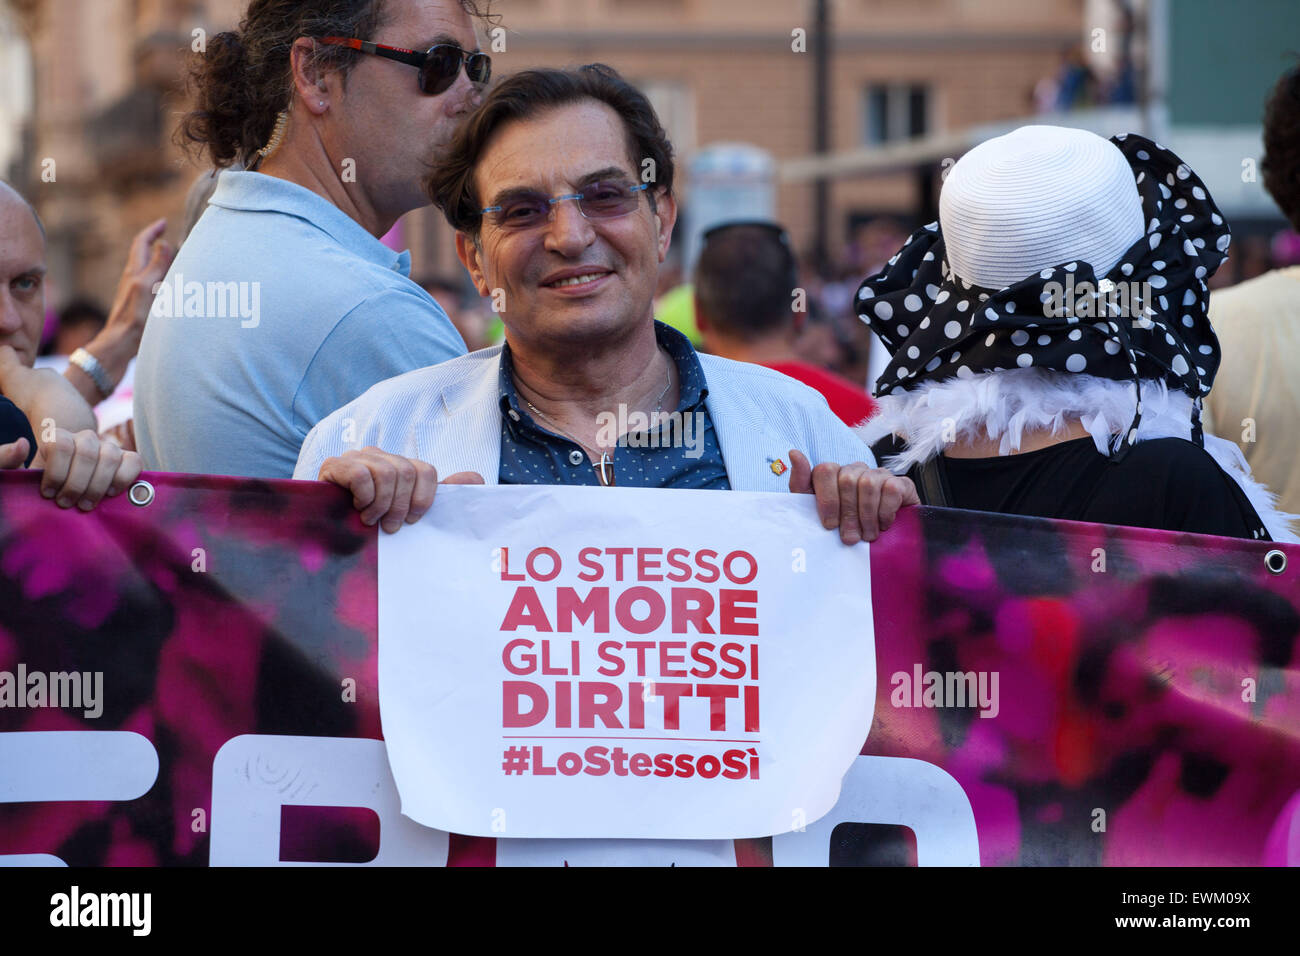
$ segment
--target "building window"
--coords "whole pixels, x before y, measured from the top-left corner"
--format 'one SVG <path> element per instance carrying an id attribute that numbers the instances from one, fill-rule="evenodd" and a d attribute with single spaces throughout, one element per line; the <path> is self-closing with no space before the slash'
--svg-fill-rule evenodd
<path id="1" fill-rule="evenodd" d="M 864 89 L 863 106 L 863 142 L 870 146 L 922 137 L 930 131 L 930 87 L 917 84 L 870 84 Z"/>
<path id="2" fill-rule="evenodd" d="M 634 85 L 641 90 L 650 102 L 667 134 L 677 156 L 686 156 L 694 150 L 696 143 L 696 117 L 694 92 L 685 82 L 670 80 L 639 78 Z"/>

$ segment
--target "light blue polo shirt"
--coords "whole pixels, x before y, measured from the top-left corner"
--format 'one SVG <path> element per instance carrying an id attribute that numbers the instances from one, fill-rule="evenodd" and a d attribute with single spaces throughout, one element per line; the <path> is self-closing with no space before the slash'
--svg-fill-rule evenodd
<path id="1" fill-rule="evenodd" d="M 135 373 L 134 415 L 137 446 L 149 470 L 290 479 L 304 438 L 316 423 L 384 379 L 463 355 L 466 345 L 437 303 L 409 278 L 410 255 L 392 251 L 329 201 L 300 186 L 255 172 L 223 171 L 207 209 L 182 246 L 157 296 L 142 340 Z"/>

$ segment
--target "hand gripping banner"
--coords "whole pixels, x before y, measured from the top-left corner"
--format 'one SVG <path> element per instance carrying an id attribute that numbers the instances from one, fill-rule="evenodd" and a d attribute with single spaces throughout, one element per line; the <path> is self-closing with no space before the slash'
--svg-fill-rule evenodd
<path id="1" fill-rule="evenodd" d="M 870 606 L 875 622 L 874 717 L 830 812 L 795 815 L 771 838 L 693 840 L 508 838 L 511 815 L 469 837 L 422 826 L 405 816 L 382 739 L 379 702 L 379 532 L 360 525 L 345 492 L 317 484 L 146 474 L 154 493 L 108 500 L 89 515 L 61 511 L 40 497 L 34 474 L 0 473 L 0 862 L 24 865 L 602 864 L 783 865 L 1282 865 L 1300 862 L 1300 551 L 1290 546 L 935 509 L 911 509 L 870 549 Z M 457 598 L 450 592 L 419 597 L 433 612 Z M 670 495 L 660 518 L 673 522 Z"/>

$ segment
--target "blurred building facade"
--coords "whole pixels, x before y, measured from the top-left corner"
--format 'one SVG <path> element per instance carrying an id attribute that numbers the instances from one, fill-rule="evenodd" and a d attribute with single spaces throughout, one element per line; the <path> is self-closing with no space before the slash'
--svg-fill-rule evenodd
<path id="1" fill-rule="evenodd" d="M 53 306 L 77 294 L 90 294 L 103 299 L 113 292 L 132 234 L 155 218 L 168 215 L 176 229 L 185 193 L 196 169 L 170 141 L 184 104 L 185 64 L 198 31 L 234 22 L 236 4 L 219 0 L 7 0 L 28 39 L 31 68 L 32 111 L 26 122 L 23 153 L 9 168 L 14 184 L 36 203 L 48 230 Z"/>
<path id="2" fill-rule="evenodd" d="M 612 65 L 649 94 L 683 160 L 710 144 L 736 142 L 756 145 L 782 162 L 814 153 L 817 116 L 816 0 L 511 0 L 500 7 L 506 14 L 505 53 L 495 54 L 505 72 L 536 65 L 561 66 L 598 60 Z M 826 0 L 830 42 L 826 81 L 826 150 L 832 153 L 938 135 L 948 130 L 1030 114 L 1035 83 L 1058 67 L 1064 49 L 1082 39 L 1084 0 Z M 926 200 L 922 179 L 913 170 L 901 169 L 890 174 L 829 180 L 825 241 L 830 258 L 839 259 L 856 223 L 880 214 L 897 214 L 909 223 Z M 775 210 L 800 252 L 817 245 L 814 183 L 781 180 Z M 690 181 L 680 183 L 684 216 L 691 218 Z"/>
<path id="3" fill-rule="evenodd" d="M 201 36 L 234 26 L 247 0 L 0 0 L 10 6 L 30 46 L 32 109 L 12 176 L 38 205 L 50 231 L 52 271 L 65 282 L 58 298 L 84 292 L 105 296 L 111 291 L 131 234 L 158 215 L 170 216 L 175 240 L 184 195 L 199 170 L 171 140 L 185 106 L 185 61 Z M 683 161 L 699 148 L 717 142 L 751 142 L 782 162 L 813 153 L 816 117 L 816 0 L 495 0 L 504 32 L 483 35 L 499 76 L 532 66 L 606 62 L 643 87 L 657 105 Z M 1034 86 L 1059 69 L 1064 50 L 1086 39 L 1085 0 L 827 0 L 831 42 L 826 76 L 828 151 L 892 143 L 1032 115 Z M 836 257 L 852 235 L 853 224 L 879 214 L 897 214 L 908 225 L 933 198 L 922 176 L 905 168 L 885 174 L 834 179 L 828 182 L 827 252 Z M 410 214 L 402 225 L 418 271 L 459 271 L 448 230 L 434 210 Z M 775 207 L 799 249 L 815 243 L 814 189 L 810 180 L 781 182 Z M 690 182 L 679 187 L 689 217 Z"/>
<path id="4" fill-rule="evenodd" d="M 18 17 L 14 11 L 0 3 L 0 178 L 9 179 L 13 176 L 12 168 L 19 163 L 28 150 L 25 140 L 30 128 L 28 121 L 32 110 L 32 73 L 29 47 Z"/>

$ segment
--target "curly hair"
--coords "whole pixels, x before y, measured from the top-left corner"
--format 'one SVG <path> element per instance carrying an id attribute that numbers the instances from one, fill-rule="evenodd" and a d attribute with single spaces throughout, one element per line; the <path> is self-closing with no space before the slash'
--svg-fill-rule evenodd
<path id="1" fill-rule="evenodd" d="M 481 223 L 480 202 L 473 177 L 480 158 L 495 131 L 512 120 L 534 118 L 548 110 L 589 99 L 605 103 L 623 119 L 629 157 L 636 163 L 652 162 L 654 189 L 646 192 L 653 209 L 656 192 L 671 194 L 674 175 L 673 148 L 648 98 L 611 67 L 597 63 L 569 69 L 533 69 L 514 74 L 492 89 L 476 112 L 458 130 L 445 157 L 425 180 L 425 190 L 455 230 L 477 237 Z"/>
<path id="2" fill-rule="evenodd" d="M 1294 228 L 1300 232 L 1300 64 L 1285 72 L 1273 89 L 1265 108 L 1263 131 L 1264 156 L 1261 163 L 1264 185 Z"/>
<path id="3" fill-rule="evenodd" d="M 207 149 L 214 165 L 222 169 L 237 161 L 250 166 L 253 155 L 268 142 L 278 116 L 292 102 L 291 48 L 299 37 L 343 36 L 369 40 L 387 20 L 387 0 L 252 0 L 237 31 L 220 33 L 209 39 L 205 52 L 197 55 L 192 65 L 190 80 L 195 93 L 195 109 L 182 120 L 177 137 L 182 144 Z M 363 54 L 341 46 L 318 46 L 313 64 L 340 72 L 344 79 Z M 458 0 L 462 8 L 473 17 L 486 21 L 492 19 L 486 8 L 490 0 Z"/>

